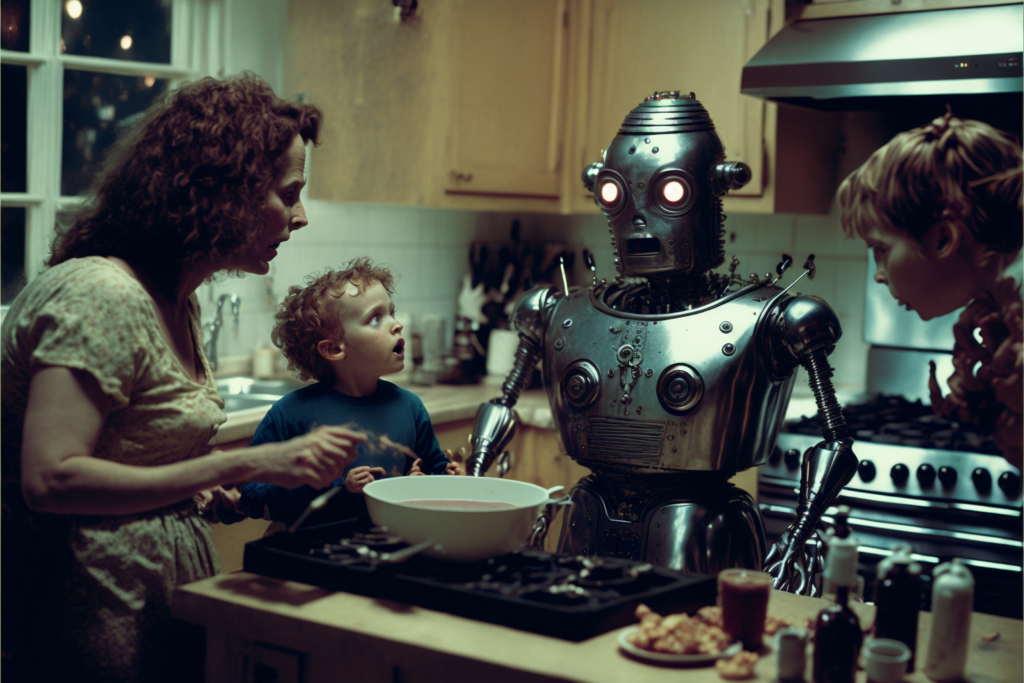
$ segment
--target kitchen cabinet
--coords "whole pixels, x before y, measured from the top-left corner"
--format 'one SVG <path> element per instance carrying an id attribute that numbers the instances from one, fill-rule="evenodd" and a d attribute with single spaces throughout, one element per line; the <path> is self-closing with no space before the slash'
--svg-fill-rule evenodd
<path id="1" fill-rule="evenodd" d="M 739 94 L 742 67 L 784 22 L 784 0 L 632 0 L 489 0 L 437 0 L 420 7 L 413 19 L 398 24 L 380 3 L 366 0 L 337 4 L 328 0 L 291 0 L 288 31 L 288 89 L 325 109 L 324 142 L 311 153 L 310 197 L 321 200 L 421 205 L 463 209 L 547 213 L 599 213 L 580 177 L 584 167 L 599 158 L 627 112 L 656 90 L 692 91 L 706 105 L 726 145 L 728 157 L 751 165 L 753 181 L 725 199 L 726 212 L 827 212 L 832 199 L 839 136 L 838 115 L 782 106 Z"/>

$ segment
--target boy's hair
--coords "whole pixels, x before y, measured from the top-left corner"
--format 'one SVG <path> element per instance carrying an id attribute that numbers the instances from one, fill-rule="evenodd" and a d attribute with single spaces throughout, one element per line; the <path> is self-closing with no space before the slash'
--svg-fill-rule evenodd
<path id="1" fill-rule="evenodd" d="M 394 292 L 394 278 L 389 269 L 382 266 L 373 266 L 369 258 L 361 257 L 344 264 L 341 270 L 326 269 L 322 274 L 307 276 L 304 286 L 292 286 L 277 312 L 271 338 L 274 344 L 281 349 L 288 361 L 288 368 L 302 380 L 314 378 L 321 381 L 333 380 L 333 370 L 319 352 L 316 345 L 323 340 L 342 342 L 345 332 L 341 323 L 341 314 L 346 283 L 352 283 L 362 293 L 373 284 L 379 282 L 391 296 Z"/>
<path id="2" fill-rule="evenodd" d="M 899 133 L 842 182 L 838 191 L 844 234 L 863 236 L 873 225 L 908 233 L 920 243 L 930 227 L 943 219 L 955 220 L 967 229 L 978 242 L 997 252 L 1015 252 L 1022 244 L 1022 167 L 1021 147 L 1012 137 L 983 122 L 959 119 L 948 113 L 924 126 Z"/>

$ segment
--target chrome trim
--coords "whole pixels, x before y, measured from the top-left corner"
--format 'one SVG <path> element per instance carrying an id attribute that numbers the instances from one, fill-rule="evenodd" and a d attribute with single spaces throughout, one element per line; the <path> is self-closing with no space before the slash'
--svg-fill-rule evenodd
<path id="1" fill-rule="evenodd" d="M 851 517 L 847 522 L 853 527 L 859 526 L 867 530 L 880 529 L 899 532 L 926 537 L 943 538 L 965 541 L 972 541 L 980 544 L 997 545 L 1018 548 L 1024 548 L 1024 543 L 1014 540 L 955 531 L 945 531 L 923 527 L 865 520 Z M 773 512 L 796 516 L 796 509 L 773 505 L 761 504 L 759 506 L 762 512 Z M 831 515 L 823 515 L 821 521 L 832 524 L 833 520 Z"/>

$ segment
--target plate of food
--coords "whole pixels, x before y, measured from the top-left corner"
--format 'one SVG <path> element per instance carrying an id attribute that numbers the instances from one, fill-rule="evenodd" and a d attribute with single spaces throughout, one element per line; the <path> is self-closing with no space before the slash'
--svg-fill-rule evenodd
<path id="1" fill-rule="evenodd" d="M 694 664 L 711 663 L 722 657 L 731 657 L 741 651 L 742 645 L 722 630 L 715 615 L 710 613 L 716 608 L 702 610 L 692 617 L 686 614 L 671 614 L 664 617 L 642 604 L 637 607 L 636 614 L 641 623 L 621 631 L 618 637 L 619 646 L 627 654 L 651 663 L 666 664 Z"/>
<path id="2" fill-rule="evenodd" d="M 664 664 L 692 664 L 711 663 L 720 658 L 733 656 L 741 650 L 743 644 L 736 642 L 731 644 L 721 651 L 686 653 L 678 654 L 642 648 L 630 642 L 630 638 L 635 636 L 640 629 L 639 625 L 625 629 L 619 635 L 618 640 L 620 648 L 630 655 L 650 662 Z"/>

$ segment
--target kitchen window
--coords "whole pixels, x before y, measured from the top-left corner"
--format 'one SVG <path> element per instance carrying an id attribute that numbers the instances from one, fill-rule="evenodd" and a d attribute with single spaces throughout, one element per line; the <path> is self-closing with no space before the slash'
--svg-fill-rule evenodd
<path id="1" fill-rule="evenodd" d="M 87 194 L 108 146 L 152 103 L 181 83 L 219 72 L 223 62 L 224 0 L 3 0 L 0 15 L 0 84 L 3 99 L 0 171 L 0 237 L 2 241 L 2 306 L 4 310 L 24 285 L 42 269 L 57 220 L 65 225 Z"/>

